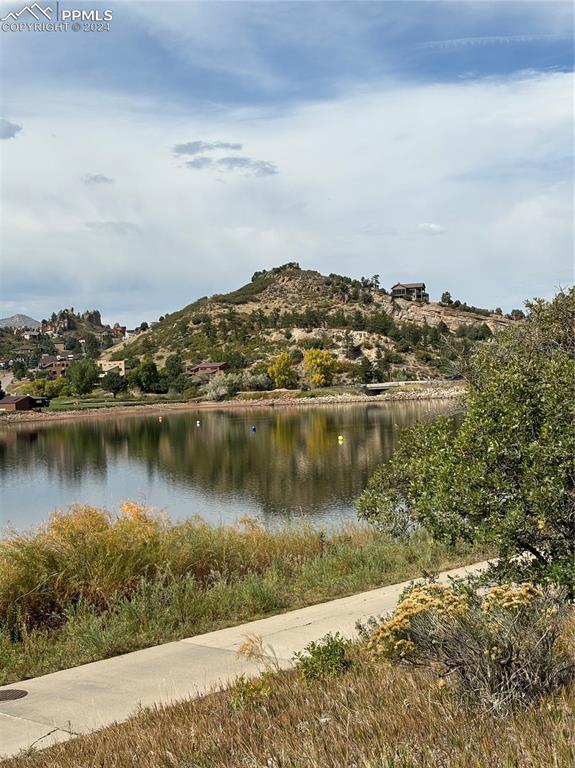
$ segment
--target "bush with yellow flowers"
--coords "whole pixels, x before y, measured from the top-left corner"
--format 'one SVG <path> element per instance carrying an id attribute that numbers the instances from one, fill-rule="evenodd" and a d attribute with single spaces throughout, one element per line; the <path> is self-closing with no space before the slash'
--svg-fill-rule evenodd
<path id="1" fill-rule="evenodd" d="M 486 590 L 475 590 L 466 585 L 430 582 L 415 585 L 404 592 L 394 612 L 370 632 L 366 646 L 373 657 L 390 661 L 430 667 L 442 680 L 449 680 L 466 699 L 496 712 L 503 712 L 524 705 L 565 684 L 575 673 L 575 657 L 571 643 L 566 640 L 573 617 L 573 609 L 562 590 L 538 587 L 529 582 L 494 586 Z"/>
<path id="2" fill-rule="evenodd" d="M 371 633 L 368 642 L 368 649 L 374 656 L 386 659 L 395 659 L 415 661 L 418 654 L 418 649 L 411 636 L 412 632 L 413 621 L 416 617 L 429 612 L 439 616 L 449 616 L 467 610 L 467 600 L 465 594 L 456 594 L 452 587 L 432 581 L 426 583 L 414 585 L 403 594 L 394 613 Z"/>

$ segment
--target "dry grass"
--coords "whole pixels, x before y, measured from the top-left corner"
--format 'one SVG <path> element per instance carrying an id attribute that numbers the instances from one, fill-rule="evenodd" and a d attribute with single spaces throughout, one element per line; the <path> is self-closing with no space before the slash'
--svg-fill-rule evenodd
<path id="1" fill-rule="evenodd" d="M 0 683 L 12 682 L 311 604 L 416 577 L 482 559 L 481 552 L 449 549 L 421 535 L 400 544 L 358 524 L 327 534 L 307 524 L 272 532 L 249 520 L 235 526 L 211 526 L 198 519 L 175 523 L 128 503 L 118 517 L 90 507 L 77 507 L 68 515 L 58 515 L 40 529 L 29 534 L 13 534 L 0 543 Z"/>
<path id="2" fill-rule="evenodd" d="M 151 579 L 168 571 L 172 577 L 190 576 L 204 586 L 222 577 L 264 573 L 274 563 L 301 563 L 323 552 L 327 543 L 324 534 L 308 525 L 272 532 L 248 518 L 237 525 L 211 526 L 198 518 L 175 524 L 165 517 L 134 503 L 125 502 L 118 516 L 93 507 L 76 505 L 69 514 L 55 513 L 49 523 L 30 533 L 12 533 L 0 542 L 0 619 L 20 621 L 31 627 L 59 621 L 67 609 L 79 601 L 100 610 L 109 609 L 124 597 L 134 592 L 142 578 Z M 329 538 L 331 545 L 351 535 L 343 531 Z M 353 534 L 361 536 L 358 528 Z"/>
<path id="3" fill-rule="evenodd" d="M 265 676 L 265 689 L 254 688 L 249 702 L 238 707 L 238 697 L 227 691 L 162 709 L 143 711 L 127 722 L 27 757 L 5 761 L 4 768 L 220 768 L 571 768 L 575 763 L 575 738 L 573 724 L 575 689 L 566 689 L 523 712 L 507 718 L 495 718 L 461 706 L 449 688 L 439 688 L 436 679 L 418 670 L 412 673 L 359 661 L 347 675 L 310 686 L 303 683 L 295 671 Z"/>

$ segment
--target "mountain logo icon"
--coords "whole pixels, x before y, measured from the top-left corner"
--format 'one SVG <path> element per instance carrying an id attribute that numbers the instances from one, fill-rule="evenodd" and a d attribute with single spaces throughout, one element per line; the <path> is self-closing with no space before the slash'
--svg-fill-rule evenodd
<path id="1" fill-rule="evenodd" d="M 22 15 L 29 14 L 37 20 L 35 21 L 51 20 L 52 8 L 48 6 L 44 7 L 41 6 L 36 2 L 31 5 L 27 5 L 17 12 L 11 11 L 4 17 L 0 19 L 1 22 L 10 21 L 18 21 Z"/>

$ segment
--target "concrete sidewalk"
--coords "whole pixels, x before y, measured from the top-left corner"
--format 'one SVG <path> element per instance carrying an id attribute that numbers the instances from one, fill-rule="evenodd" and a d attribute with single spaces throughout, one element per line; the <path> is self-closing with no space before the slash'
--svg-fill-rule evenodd
<path id="1" fill-rule="evenodd" d="M 0 757 L 10 757 L 29 747 L 41 748 L 128 718 L 138 707 L 171 702 L 204 694 L 231 681 L 239 674 L 256 674 L 259 670 L 256 664 L 236 655 L 238 648 L 248 635 L 260 635 L 267 647 L 272 647 L 280 666 L 289 667 L 294 653 L 329 632 L 339 632 L 349 637 L 354 636 L 356 621 L 391 612 L 408 581 L 240 625 L 61 671 L 0 688 Z M 485 567 L 486 562 L 442 573 L 440 580 L 474 573 Z M 9 691 L 20 691 L 21 698 L 4 700 Z"/>

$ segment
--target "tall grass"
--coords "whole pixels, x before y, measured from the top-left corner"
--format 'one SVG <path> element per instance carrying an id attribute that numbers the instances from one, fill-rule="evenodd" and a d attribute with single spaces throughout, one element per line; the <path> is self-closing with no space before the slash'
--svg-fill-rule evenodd
<path id="1" fill-rule="evenodd" d="M 481 555 L 469 549 L 450 549 L 420 534 L 399 544 L 366 527 L 351 525 L 329 534 L 308 524 L 272 531 L 247 518 L 236 525 L 211 526 L 198 518 L 175 523 L 138 505 L 126 502 L 117 516 L 88 506 L 76 506 L 67 514 L 55 514 L 47 524 L 29 533 L 9 533 L 0 543 L 0 682 L 6 683 L 306 605 L 474 561 Z"/>
<path id="2" fill-rule="evenodd" d="M 262 573 L 274 563 L 288 565 L 303 562 L 321 553 L 326 545 L 324 534 L 307 526 L 272 533 L 248 518 L 236 526 L 212 526 L 198 519 L 175 524 L 137 504 L 125 502 L 118 516 L 89 506 L 74 506 L 69 514 L 55 513 L 49 523 L 30 533 L 13 533 L 0 543 L 0 619 L 25 623 L 28 628 L 58 622 L 68 609 L 80 602 L 99 610 L 108 609 L 135 591 L 142 579 L 154 579 L 161 575 L 193 577 L 199 585 L 206 586 L 219 579 Z M 345 532 L 333 535 L 330 543 L 334 544 L 346 537 Z"/>

